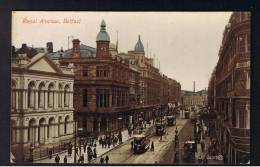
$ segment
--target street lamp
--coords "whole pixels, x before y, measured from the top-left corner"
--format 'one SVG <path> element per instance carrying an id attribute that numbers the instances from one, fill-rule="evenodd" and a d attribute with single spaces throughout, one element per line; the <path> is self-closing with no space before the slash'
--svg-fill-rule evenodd
<path id="1" fill-rule="evenodd" d="M 29 161 L 32 162 L 33 162 L 33 154 L 34 148 L 33 144 L 30 144 L 30 150 L 29 148 L 30 152 L 30 156 Z"/>
<path id="2" fill-rule="evenodd" d="M 77 116 L 75 114 L 74 119 L 74 132 L 75 130 L 74 135 L 74 163 L 78 162 L 77 161 L 76 154 L 77 140 L 77 118 L 76 120 Z"/>

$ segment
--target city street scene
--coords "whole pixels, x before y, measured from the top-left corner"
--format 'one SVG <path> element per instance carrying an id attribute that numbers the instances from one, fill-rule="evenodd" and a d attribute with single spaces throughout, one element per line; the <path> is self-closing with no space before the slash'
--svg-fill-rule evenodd
<path id="1" fill-rule="evenodd" d="M 66 164 L 105 165 L 114 164 L 118 165 L 145 164 L 155 165 L 194 164 L 206 165 L 211 164 L 231 164 L 235 165 L 250 164 L 250 92 L 251 16 L 250 12 L 103 12 L 89 12 L 17 11 L 12 13 L 11 97 L 10 126 L 10 162 L 15 164 Z"/>

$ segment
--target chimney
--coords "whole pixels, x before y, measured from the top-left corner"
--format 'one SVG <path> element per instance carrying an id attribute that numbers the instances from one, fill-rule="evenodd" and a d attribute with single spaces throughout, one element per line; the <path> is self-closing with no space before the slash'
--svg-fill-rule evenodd
<path id="1" fill-rule="evenodd" d="M 53 53 L 53 43 L 51 42 L 47 42 L 47 45 L 46 43 L 48 53 Z"/>
<path id="2" fill-rule="evenodd" d="M 73 58 L 77 58 L 80 57 L 80 40 L 79 39 L 75 39 L 72 41 L 73 45 L 72 52 L 72 56 Z"/>

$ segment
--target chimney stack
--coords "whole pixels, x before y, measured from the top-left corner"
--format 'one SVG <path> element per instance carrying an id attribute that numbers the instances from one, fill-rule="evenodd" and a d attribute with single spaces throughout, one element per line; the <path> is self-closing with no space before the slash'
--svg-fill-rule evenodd
<path id="1" fill-rule="evenodd" d="M 51 42 L 47 42 L 47 45 L 46 43 L 48 53 L 53 53 L 53 43 Z"/>
<path id="2" fill-rule="evenodd" d="M 72 41 L 73 45 L 72 52 L 72 56 L 73 58 L 77 58 L 80 57 L 80 40 L 79 39 L 75 39 Z"/>

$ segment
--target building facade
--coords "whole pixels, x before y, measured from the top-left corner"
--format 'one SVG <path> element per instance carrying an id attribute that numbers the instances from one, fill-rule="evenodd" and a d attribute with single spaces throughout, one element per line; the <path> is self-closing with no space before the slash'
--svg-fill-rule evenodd
<path id="1" fill-rule="evenodd" d="M 154 66 L 153 59 L 146 57 L 140 35 L 133 50 L 123 53 L 118 53 L 118 40 L 116 44 L 110 43 L 110 36 L 106 31 L 106 23 L 102 21 L 99 32 L 96 38 L 96 49 L 80 43 L 79 39 L 73 39 L 73 48 L 63 51 L 58 51 L 54 53 L 49 53 L 50 58 L 60 62 L 61 65 L 74 64 L 75 68 L 74 97 L 74 106 L 79 124 L 87 133 L 92 133 L 96 134 L 114 132 L 136 123 L 141 112 L 144 119 L 149 120 L 155 117 L 154 108 L 160 105 L 167 106 L 168 101 L 178 101 L 180 96 L 180 84 L 175 81 L 170 84 L 169 79 L 164 75 L 160 73 L 159 69 Z M 175 94 L 168 98 L 169 91 Z"/>
<path id="2" fill-rule="evenodd" d="M 53 146 L 58 145 L 62 142 L 68 142 L 72 139 L 74 132 L 73 111 L 74 113 L 73 102 L 73 93 L 74 77 L 73 66 L 71 65 L 65 67 L 57 65 L 51 60 L 48 57 L 45 53 L 39 53 L 34 49 L 30 49 L 25 44 L 12 56 L 12 71 L 11 114 L 11 151 L 14 155 L 17 161 L 26 161 L 29 157 L 29 148 L 34 148 L 35 158 L 39 158 L 38 153 L 39 150 L 45 148 L 46 145 Z"/>
<path id="3" fill-rule="evenodd" d="M 250 32 L 250 12 L 233 12 L 223 34 L 223 38 L 221 47 L 219 51 L 219 59 L 215 70 L 209 84 L 211 91 L 210 98 L 215 100 L 209 102 L 213 109 L 214 107 L 218 113 L 218 119 L 217 124 L 219 135 L 219 139 L 223 144 L 222 152 L 227 158 L 227 163 L 236 164 L 249 162 L 250 152 L 250 57 L 251 53 L 250 48 L 251 47 L 250 40 L 251 33 Z M 215 94 L 211 92 L 216 92 Z"/>
<path id="4" fill-rule="evenodd" d="M 195 92 L 183 91 L 182 98 L 182 105 L 187 106 L 207 106 L 208 104 L 208 99 L 207 95 L 208 95 L 206 90 L 200 90 L 202 91 Z"/>

